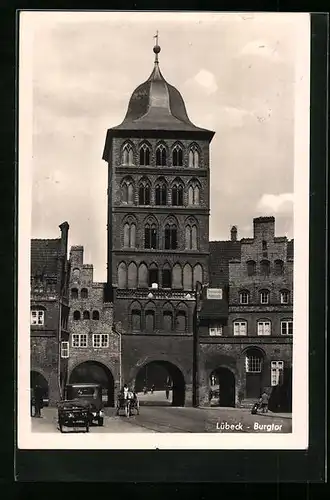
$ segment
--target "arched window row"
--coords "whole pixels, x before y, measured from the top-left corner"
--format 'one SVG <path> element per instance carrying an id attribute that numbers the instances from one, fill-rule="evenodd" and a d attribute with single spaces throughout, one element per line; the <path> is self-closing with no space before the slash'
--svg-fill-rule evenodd
<path id="1" fill-rule="evenodd" d="M 262 318 L 258 319 L 253 325 L 249 322 L 249 329 L 248 326 L 248 321 L 242 318 L 233 321 L 233 335 L 236 336 L 269 336 L 273 334 L 276 335 L 286 335 L 293 336 L 293 319 L 285 319 L 280 321 L 280 324 L 275 331 L 272 328 L 272 322 L 267 318 Z"/>
<path id="2" fill-rule="evenodd" d="M 258 302 L 263 305 L 267 305 L 270 304 L 270 291 L 266 289 L 263 289 L 258 292 Z M 251 302 L 251 293 L 247 290 L 240 290 L 239 293 L 239 303 L 243 305 L 249 305 Z M 291 295 L 289 290 L 283 289 L 278 293 L 278 298 L 281 304 L 289 304 L 290 302 Z"/>
<path id="3" fill-rule="evenodd" d="M 186 149 L 181 143 L 175 143 L 170 146 L 163 143 L 158 143 L 154 150 L 149 143 L 143 142 L 137 149 L 130 141 L 123 144 L 121 151 L 121 163 L 125 166 L 132 166 L 137 163 L 141 166 L 150 166 L 154 165 L 162 167 L 165 166 L 182 167 L 186 165 L 190 168 L 199 168 L 202 164 L 201 148 L 195 143 L 190 144 Z"/>
<path id="4" fill-rule="evenodd" d="M 271 265 L 269 260 L 265 259 L 260 261 L 259 269 L 261 275 L 266 277 L 270 275 L 271 271 Z M 282 259 L 278 259 L 274 261 L 273 270 L 273 275 L 280 276 L 284 274 L 284 263 Z M 257 264 L 255 260 L 250 260 L 246 262 L 247 275 L 252 276 L 257 274 Z"/>
<path id="5" fill-rule="evenodd" d="M 82 320 L 91 320 L 89 319 L 95 320 L 99 320 L 100 318 L 100 314 L 98 310 L 93 310 L 91 315 L 90 311 L 86 310 L 84 310 L 81 314 L 81 311 L 79 310 L 75 310 L 73 313 L 73 320 L 77 321 Z"/>
<path id="6" fill-rule="evenodd" d="M 185 188 L 183 181 L 177 179 L 169 186 L 165 179 L 157 179 L 153 185 L 148 178 L 144 177 L 135 185 L 132 178 L 124 178 L 121 184 L 121 199 L 123 204 L 134 205 L 136 201 L 140 205 L 147 206 L 151 205 L 160 206 L 164 206 L 168 205 L 175 206 L 196 206 L 200 205 L 200 200 L 201 188 L 200 184 L 196 179 L 192 179 Z M 137 185 L 137 201 L 135 195 Z"/>
<path id="7" fill-rule="evenodd" d="M 189 291 L 194 290 L 197 282 L 203 283 L 203 267 L 199 264 L 192 266 L 188 263 L 183 266 L 178 263 L 171 267 L 168 263 L 161 267 L 159 267 L 154 263 L 148 266 L 144 263 L 138 265 L 134 262 L 127 263 L 122 261 L 118 266 L 117 273 L 118 289 L 152 288 L 171 289 Z"/>
<path id="8" fill-rule="evenodd" d="M 169 305 L 165 305 L 161 311 L 156 311 L 154 304 L 147 304 L 144 308 L 138 303 L 133 303 L 130 309 L 130 325 L 133 332 L 145 331 L 149 333 L 153 333 L 157 330 L 160 330 L 166 333 L 178 332 L 183 333 L 187 331 L 188 327 L 188 317 L 186 307 L 178 305 L 175 309 Z"/>
<path id="9" fill-rule="evenodd" d="M 79 292 L 78 288 L 71 288 L 71 299 L 79 299 Z M 86 288 L 82 288 L 80 292 L 80 298 L 83 299 L 87 299 L 88 297 L 88 289 Z"/>

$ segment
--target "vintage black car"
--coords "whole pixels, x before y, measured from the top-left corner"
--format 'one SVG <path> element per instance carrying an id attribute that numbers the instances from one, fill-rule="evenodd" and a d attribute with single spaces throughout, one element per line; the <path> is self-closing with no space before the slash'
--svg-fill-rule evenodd
<path id="1" fill-rule="evenodd" d="M 104 420 L 104 407 L 102 399 L 102 387 L 100 384 L 90 383 L 78 383 L 74 384 L 68 384 L 65 389 L 65 400 L 69 401 L 72 400 L 84 402 L 88 406 L 89 410 L 89 414 L 90 424 L 96 422 L 99 426 L 103 426 Z"/>
<path id="2" fill-rule="evenodd" d="M 86 432 L 89 432 L 90 422 L 90 407 L 89 403 L 78 399 L 73 400 L 64 400 L 58 403 L 58 423 L 60 431 L 62 432 L 64 431 L 64 427 L 77 428 L 85 427 Z"/>

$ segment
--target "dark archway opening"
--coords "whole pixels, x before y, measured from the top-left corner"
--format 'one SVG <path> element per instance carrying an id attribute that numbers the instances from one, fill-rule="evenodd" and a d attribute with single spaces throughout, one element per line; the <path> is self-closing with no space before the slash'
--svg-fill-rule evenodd
<path id="1" fill-rule="evenodd" d="M 210 377 L 210 395 L 209 399 L 212 406 L 231 407 L 235 407 L 235 377 L 233 373 L 230 369 L 224 367 L 220 367 L 213 371 Z"/>
<path id="2" fill-rule="evenodd" d="M 69 383 L 96 383 L 102 385 L 102 396 L 103 402 L 105 406 L 114 407 L 114 379 L 112 374 L 110 370 L 104 365 L 100 363 L 93 361 L 86 361 L 75 367 L 72 372 L 69 379 Z"/>
<path id="3" fill-rule="evenodd" d="M 49 387 L 48 382 L 44 376 L 38 372 L 36 371 L 31 371 L 30 374 L 30 388 L 34 390 L 36 386 L 40 386 L 42 390 L 41 389 L 43 399 L 43 403 L 45 407 L 49 404 Z"/>
<path id="4" fill-rule="evenodd" d="M 143 405 L 168 406 L 185 406 L 185 381 L 182 372 L 172 363 L 165 361 L 154 361 L 147 364 L 140 369 L 135 380 L 135 389 L 139 396 L 140 404 Z"/>

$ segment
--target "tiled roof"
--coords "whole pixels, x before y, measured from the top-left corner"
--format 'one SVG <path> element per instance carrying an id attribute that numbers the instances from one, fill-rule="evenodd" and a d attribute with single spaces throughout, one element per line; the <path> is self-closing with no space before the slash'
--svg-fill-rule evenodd
<path id="1" fill-rule="evenodd" d="M 61 239 L 31 239 L 31 276 L 42 275 L 46 275 L 57 274 L 58 270 L 58 259 L 60 255 L 61 243 Z"/>
<path id="2" fill-rule="evenodd" d="M 224 300 L 207 299 L 203 301 L 201 310 L 199 314 L 200 318 L 211 319 L 226 318 L 228 315 L 228 303 Z"/>
<path id="3" fill-rule="evenodd" d="M 211 241 L 209 244 L 210 259 L 209 260 L 209 287 L 217 287 L 221 288 L 229 284 L 229 261 L 233 259 L 240 259 L 241 253 L 241 245 L 239 241 Z"/>

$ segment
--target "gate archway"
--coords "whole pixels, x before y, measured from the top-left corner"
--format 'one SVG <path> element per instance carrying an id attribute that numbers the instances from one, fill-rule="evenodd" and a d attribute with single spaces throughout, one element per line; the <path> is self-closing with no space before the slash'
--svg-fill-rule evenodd
<path id="1" fill-rule="evenodd" d="M 144 365 L 138 372 L 135 379 L 135 389 L 139 394 L 140 404 L 163 406 L 165 405 L 180 406 L 185 406 L 185 379 L 180 369 L 175 365 L 170 362 L 162 360 L 152 361 Z M 147 389 L 147 393 L 143 390 Z"/>
<path id="2" fill-rule="evenodd" d="M 114 379 L 110 369 L 101 363 L 94 361 L 86 361 L 74 367 L 70 375 L 69 380 L 69 384 L 78 383 L 94 383 L 101 384 L 102 388 L 103 399 L 104 405 L 114 407 Z"/>
<path id="3" fill-rule="evenodd" d="M 235 376 L 233 372 L 228 368 L 224 367 L 219 367 L 212 372 L 210 376 L 210 383 L 211 387 L 210 394 L 210 401 L 214 400 L 216 406 L 229 407 L 235 407 Z"/>
<path id="4" fill-rule="evenodd" d="M 38 385 L 42 388 L 42 395 L 44 403 L 46 405 L 49 400 L 49 385 L 47 380 L 40 372 L 33 370 L 30 373 L 30 388 L 33 389 Z"/>

